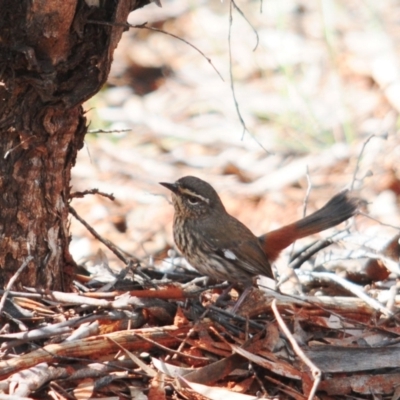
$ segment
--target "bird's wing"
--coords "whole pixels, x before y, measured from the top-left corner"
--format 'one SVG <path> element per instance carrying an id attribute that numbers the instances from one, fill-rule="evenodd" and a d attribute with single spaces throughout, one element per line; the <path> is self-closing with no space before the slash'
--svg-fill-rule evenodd
<path id="1" fill-rule="evenodd" d="M 210 250 L 233 264 L 237 265 L 238 269 L 246 273 L 246 275 L 252 276 L 261 275 L 273 278 L 271 266 L 266 255 L 263 251 L 258 242 L 254 240 L 245 240 L 229 241 L 229 244 L 209 239 L 205 239 L 208 245 Z"/>

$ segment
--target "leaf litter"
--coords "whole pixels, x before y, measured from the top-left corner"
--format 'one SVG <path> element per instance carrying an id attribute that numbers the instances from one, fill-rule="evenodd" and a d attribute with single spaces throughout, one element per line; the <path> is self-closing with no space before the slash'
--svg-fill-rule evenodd
<path id="1" fill-rule="evenodd" d="M 126 33 L 118 48 L 107 87 L 87 105 L 91 128 L 114 131 L 89 135 L 73 173 L 73 189 L 81 193 L 95 189 L 115 196 L 115 201 L 98 195 L 74 197 L 71 205 L 97 234 L 121 250 L 121 258 L 96 239 L 75 218 L 71 217 L 71 252 L 81 268 L 76 273 L 73 293 L 43 292 L 30 288 L 18 293 L 9 288 L 3 306 L 3 323 L 1 331 L 0 389 L 14 398 L 85 398 L 192 399 L 311 398 L 315 392 L 319 398 L 397 398 L 399 362 L 398 283 L 399 271 L 399 190 L 398 77 L 397 20 L 400 8 L 393 4 L 374 5 L 372 12 L 359 0 L 329 11 L 301 1 L 269 2 L 260 14 L 258 3 L 237 4 L 258 32 L 260 44 L 253 53 L 254 32 L 237 14 L 233 14 L 232 37 L 232 70 L 238 104 L 249 134 L 243 135 L 230 91 L 227 40 L 229 3 L 190 5 L 180 0 L 173 0 L 159 9 L 151 5 L 131 14 L 130 24 L 146 23 L 185 38 L 208 56 L 227 82 L 221 80 L 210 65 L 193 49 L 160 33 L 135 29 Z M 204 280 L 177 254 L 172 239 L 172 206 L 158 181 L 172 181 L 189 174 L 204 178 L 218 190 L 228 210 L 259 235 L 301 217 L 308 188 L 307 214 L 318 208 L 343 187 L 354 186 L 356 193 L 370 203 L 350 224 L 298 243 L 283 254 L 275 266 L 279 281 L 279 291 L 255 288 L 236 314 L 229 313 L 234 301 L 218 306 L 214 304 L 225 285 Z M 298 266 L 295 258 L 318 239 L 330 243 Z"/>

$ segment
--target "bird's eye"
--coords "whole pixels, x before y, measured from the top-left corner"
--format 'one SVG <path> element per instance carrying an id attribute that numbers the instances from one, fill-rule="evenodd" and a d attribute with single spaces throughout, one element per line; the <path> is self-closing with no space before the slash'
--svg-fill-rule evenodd
<path id="1" fill-rule="evenodd" d="M 188 199 L 188 203 L 192 205 L 196 205 L 200 203 L 200 199 L 194 196 L 188 196 L 187 199 Z"/>

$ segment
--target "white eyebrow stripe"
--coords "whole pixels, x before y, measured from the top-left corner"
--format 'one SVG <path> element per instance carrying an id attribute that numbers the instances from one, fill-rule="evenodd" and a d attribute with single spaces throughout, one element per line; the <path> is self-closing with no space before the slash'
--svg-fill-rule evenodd
<path id="1" fill-rule="evenodd" d="M 203 201 L 209 204 L 209 199 L 202 196 L 197 193 L 193 192 L 186 188 L 180 188 L 181 195 L 182 194 L 184 194 L 198 198 Z"/>
<path id="2" fill-rule="evenodd" d="M 225 258 L 233 260 L 236 260 L 237 258 L 233 252 L 230 250 L 228 249 L 224 249 L 222 250 Z"/>

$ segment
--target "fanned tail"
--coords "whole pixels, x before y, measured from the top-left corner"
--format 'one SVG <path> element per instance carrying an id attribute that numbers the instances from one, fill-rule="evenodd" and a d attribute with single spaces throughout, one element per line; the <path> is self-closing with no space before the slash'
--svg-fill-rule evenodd
<path id="1" fill-rule="evenodd" d="M 267 233 L 258 238 L 265 253 L 270 261 L 274 261 L 279 256 L 280 252 L 294 242 L 299 239 L 322 231 L 335 226 L 355 215 L 360 205 L 360 200 L 349 196 L 349 191 L 346 190 L 334 196 L 325 206 L 313 213 L 298 221 Z"/>

